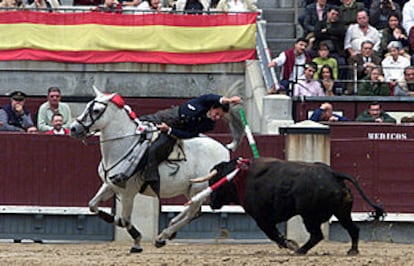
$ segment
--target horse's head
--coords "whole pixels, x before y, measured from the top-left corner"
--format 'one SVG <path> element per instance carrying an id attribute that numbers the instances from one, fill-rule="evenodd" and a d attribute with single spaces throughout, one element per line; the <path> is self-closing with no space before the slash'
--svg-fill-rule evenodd
<path id="1" fill-rule="evenodd" d="M 114 102 L 113 98 L 117 98 L 117 94 L 105 94 L 101 92 L 94 86 L 93 86 L 96 96 L 93 100 L 88 103 L 85 109 L 80 116 L 77 117 L 75 121 L 71 124 L 70 128 L 70 132 L 71 136 L 78 138 L 82 138 L 86 137 L 94 132 L 100 131 L 110 117 L 105 117 L 105 114 L 111 102 Z M 123 104 L 122 98 L 118 96 L 122 103 L 118 104 Z"/>

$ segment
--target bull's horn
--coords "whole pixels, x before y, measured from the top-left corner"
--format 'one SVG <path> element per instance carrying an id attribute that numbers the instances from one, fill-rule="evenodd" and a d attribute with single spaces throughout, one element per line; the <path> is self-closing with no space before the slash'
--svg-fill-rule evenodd
<path id="1" fill-rule="evenodd" d="M 190 182 L 195 183 L 199 183 L 210 180 L 213 177 L 217 174 L 217 170 L 215 169 L 210 172 L 210 173 L 205 176 L 200 177 L 192 179 L 190 179 Z"/>
<path id="2" fill-rule="evenodd" d="M 98 97 L 104 94 L 94 85 L 93 84 L 93 89 L 96 95 L 96 97 Z"/>

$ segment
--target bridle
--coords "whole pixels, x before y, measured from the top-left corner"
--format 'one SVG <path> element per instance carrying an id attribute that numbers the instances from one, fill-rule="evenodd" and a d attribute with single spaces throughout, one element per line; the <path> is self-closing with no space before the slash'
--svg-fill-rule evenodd
<path id="1" fill-rule="evenodd" d="M 88 125 L 85 125 L 80 119 L 76 118 L 76 120 L 82 127 L 86 133 L 83 142 L 89 137 L 94 135 L 97 131 L 91 132 L 90 129 L 95 123 L 98 119 L 99 120 L 106 110 L 108 106 L 108 103 L 100 102 L 96 100 L 93 100 L 89 106 L 88 109 L 88 114 L 91 121 L 92 122 Z M 96 103 L 98 103 L 103 105 L 106 107 L 97 115 L 99 116 L 95 117 L 93 115 L 93 108 Z"/>

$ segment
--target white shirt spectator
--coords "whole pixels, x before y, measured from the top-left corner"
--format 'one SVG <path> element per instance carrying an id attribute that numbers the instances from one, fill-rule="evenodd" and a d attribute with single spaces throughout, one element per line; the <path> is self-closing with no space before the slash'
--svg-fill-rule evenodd
<path id="1" fill-rule="evenodd" d="M 409 34 L 411 27 L 414 26 L 414 0 L 410 0 L 404 4 L 404 6 L 402 10 L 402 25 L 408 34 Z"/>
<path id="2" fill-rule="evenodd" d="M 292 72 L 290 75 L 289 80 L 295 80 L 297 76 L 298 77 L 302 76 L 304 71 L 304 67 L 303 67 L 306 63 L 306 56 L 304 53 L 298 56 L 295 56 L 295 67 L 294 67 Z M 278 57 L 274 58 L 272 61 L 276 62 L 277 66 L 282 66 L 285 64 L 286 60 L 286 55 L 284 51 L 280 53 Z M 296 73 L 297 71 L 297 75 Z"/>
<path id="3" fill-rule="evenodd" d="M 294 96 L 325 96 L 324 92 L 319 81 L 311 79 L 306 79 L 305 75 L 302 75 L 299 79 L 297 83 L 294 87 Z"/>
<path id="4" fill-rule="evenodd" d="M 351 24 L 348 28 L 345 38 L 344 43 L 344 49 L 352 48 L 356 53 L 360 53 L 361 47 L 361 43 L 366 40 L 370 40 L 374 45 L 373 49 L 378 52 L 380 45 L 380 37 L 379 33 L 377 29 L 370 25 L 369 24 L 368 29 L 366 35 L 361 29 L 358 24 Z"/>
<path id="5" fill-rule="evenodd" d="M 397 60 L 394 60 L 392 56 L 388 56 L 384 58 L 381 64 L 382 65 L 385 81 L 389 81 L 398 80 L 402 79 L 404 76 L 404 69 L 408 66 L 410 66 L 410 60 L 400 55 L 400 56 L 397 57 Z"/>

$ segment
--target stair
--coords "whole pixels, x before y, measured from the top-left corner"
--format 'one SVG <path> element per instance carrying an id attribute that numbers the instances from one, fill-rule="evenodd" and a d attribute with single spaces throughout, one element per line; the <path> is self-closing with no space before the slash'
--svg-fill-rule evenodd
<path id="1" fill-rule="evenodd" d="M 295 5 L 294 1 L 303 2 L 299 0 L 258 0 L 257 5 L 263 12 L 262 16 L 265 21 L 266 19 L 266 38 L 272 57 L 276 57 L 281 52 L 289 48 L 293 47 L 295 40 L 302 34 L 300 26 L 296 22 Z M 298 11 L 302 13 L 303 8 L 299 8 Z"/>

